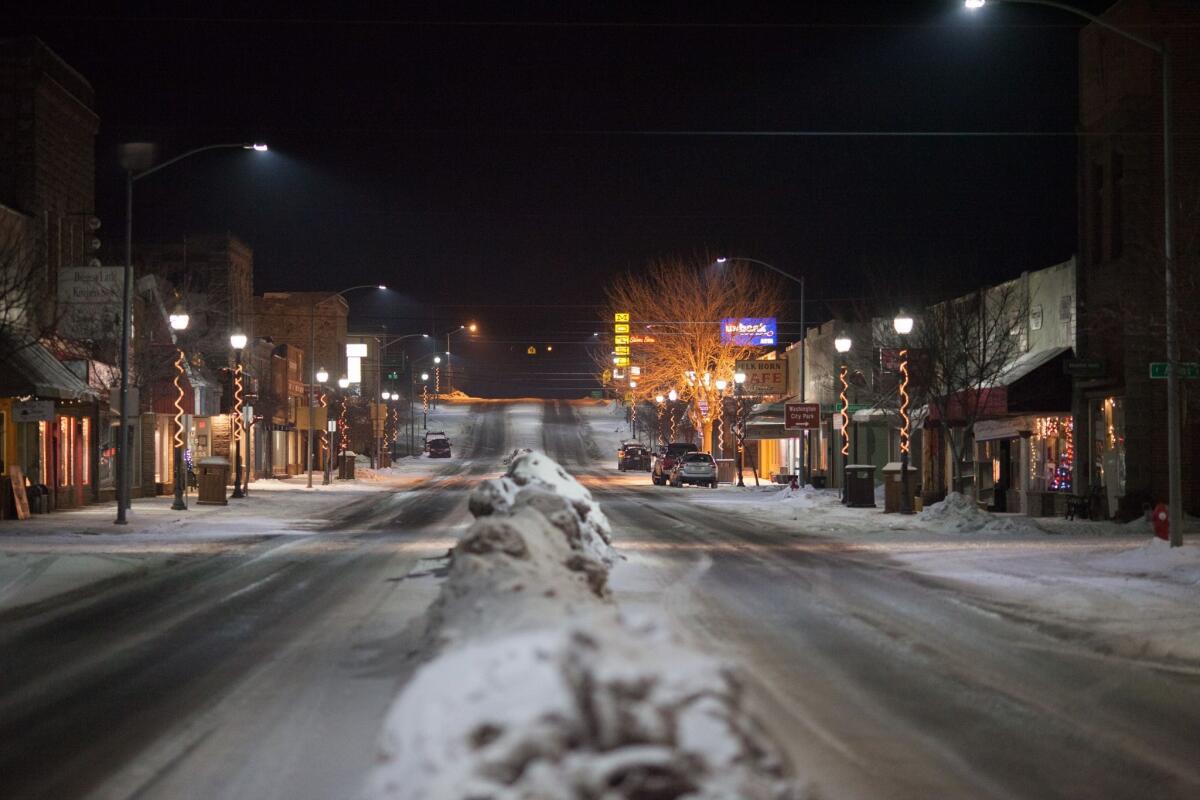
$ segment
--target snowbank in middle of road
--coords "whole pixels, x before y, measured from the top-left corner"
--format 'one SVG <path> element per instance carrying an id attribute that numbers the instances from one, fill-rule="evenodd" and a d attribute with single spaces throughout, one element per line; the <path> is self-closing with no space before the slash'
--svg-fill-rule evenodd
<path id="1" fill-rule="evenodd" d="M 620 617 L 606 586 L 613 555 L 609 524 L 588 491 L 545 454 L 534 451 L 516 456 L 502 478 L 483 482 L 471 495 L 470 508 L 477 518 L 453 550 L 446 580 L 429 615 L 428 641 L 441 653 L 417 672 L 388 713 L 381 739 L 379 762 L 368 778 L 365 796 L 368 800 L 488 799 L 625 800 L 660 798 L 779 800 L 801 797 L 775 745 L 746 710 L 743 689 L 735 671 L 722 661 L 687 649 L 659 626 L 636 627 Z"/>

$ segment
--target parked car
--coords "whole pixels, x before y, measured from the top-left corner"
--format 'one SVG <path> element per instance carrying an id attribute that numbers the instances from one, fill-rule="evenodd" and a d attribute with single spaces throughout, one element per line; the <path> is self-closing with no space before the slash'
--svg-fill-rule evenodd
<path id="1" fill-rule="evenodd" d="M 688 442 L 676 442 L 668 444 L 665 448 L 654 454 L 651 467 L 653 485 L 665 485 L 676 462 L 686 453 L 698 451 L 698 447 L 694 443 Z"/>
<path id="2" fill-rule="evenodd" d="M 618 452 L 618 469 L 622 471 L 631 470 L 645 471 L 650 469 L 651 463 L 651 456 L 649 450 L 639 443 L 627 443 Z"/>
<path id="3" fill-rule="evenodd" d="M 710 454 L 701 452 L 688 452 L 677 460 L 670 473 L 670 482 L 672 486 L 679 487 L 686 483 L 717 488 L 717 468 L 715 462 Z"/>
<path id="4" fill-rule="evenodd" d="M 440 439 L 448 441 L 447 434 L 443 431 L 426 431 L 424 437 L 424 449 L 427 453 L 429 451 L 431 440 Z"/>
<path id="5" fill-rule="evenodd" d="M 434 438 L 427 440 L 427 447 L 429 458 L 447 458 L 451 457 L 451 448 L 449 440 L 444 438 Z"/>

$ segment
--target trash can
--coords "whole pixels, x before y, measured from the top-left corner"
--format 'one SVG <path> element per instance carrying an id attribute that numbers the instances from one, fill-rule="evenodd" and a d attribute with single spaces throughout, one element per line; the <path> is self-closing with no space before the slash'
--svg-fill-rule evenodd
<path id="1" fill-rule="evenodd" d="M 874 474 L 876 469 L 875 465 L 847 465 L 845 470 L 847 493 L 847 503 L 850 507 L 859 508 L 876 508 L 874 494 L 875 489 Z"/>
<path id="2" fill-rule="evenodd" d="M 30 508 L 31 513 L 45 514 L 50 512 L 50 494 L 49 487 L 45 484 L 34 484 L 27 488 L 27 498 Z"/>
<path id="3" fill-rule="evenodd" d="M 902 509 L 902 499 L 904 488 L 904 475 L 901 462 L 890 462 L 882 468 L 885 490 L 885 513 L 899 513 Z M 918 472 L 910 463 L 907 472 L 910 493 L 914 496 L 918 496 L 920 484 Z M 918 507 L 914 498 L 912 509 L 916 511 Z"/>
<path id="4" fill-rule="evenodd" d="M 213 456 L 201 459 L 198 465 L 198 503 L 227 505 L 226 485 L 229 479 L 230 463 L 226 458 Z"/>
<path id="5" fill-rule="evenodd" d="M 338 459 L 338 479 L 349 480 L 355 479 L 355 463 L 356 455 L 352 452 L 347 452 L 340 455 Z"/>
<path id="6" fill-rule="evenodd" d="M 732 483 L 736 482 L 736 463 L 734 459 L 726 458 L 717 458 L 715 460 L 717 467 L 717 475 L 719 483 Z"/>

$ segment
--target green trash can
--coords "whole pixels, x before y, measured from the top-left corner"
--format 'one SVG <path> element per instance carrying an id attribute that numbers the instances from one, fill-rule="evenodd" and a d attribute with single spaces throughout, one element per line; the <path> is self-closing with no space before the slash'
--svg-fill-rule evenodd
<path id="1" fill-rule="evenodd" d="M 846 466 L 845 471 L 847 491 L 847 505 L 856 508 L 875 508 L 875 487 L 874 474 L 876 469 L 876 465 L 864 465 L 858 464 Z"/>

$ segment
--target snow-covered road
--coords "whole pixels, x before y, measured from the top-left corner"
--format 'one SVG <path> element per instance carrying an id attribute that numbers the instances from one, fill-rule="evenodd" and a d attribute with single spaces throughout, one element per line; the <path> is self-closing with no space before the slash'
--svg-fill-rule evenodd
<path id="1" fill-rule="evenodd" d="M 853 540 L 803 533 L 803 524 L 785 527 L 710 500 L 710 490 L 668 490 L 596 467 L 588 484 L 613 524 L 615 545 L 628 559 L 614 570 L 611 583 L 618 602 L 651 615 L 665 615 L 704 649 L 738 659 L 757 680 L 760 710 L 791 749 L 799 774 L 810 776 L 820 798 L 1080 798 L 1197 797 L 1200 790 L 1200 665 L 1112 654 L 1087 630 L 1041 624 L 1027 609 L 1005 608 L 964 580 L 941 579 L 926 562 L 919 567 Z M 545 434 L 551 456 L 559 442 L 573 443 L 577 426 L 564 424 L 562 432 Z M 1036 547 L 1072 549 L 1076 542 L 1042 536 Z M 1195 603 L 1175 613 L 1194 616 Z M 1190 597 L 1200 600 L 1200 587 L 1190 586 Z"/>
<path id="2" fill-rule="evenodd" d="M 380 724 L 396 693 L 416 668 L 428 608 L 443 581 L 443 554 L 470 521 L 466 493 L 482 477 L 496 475 L 513 448 L 542 448 L 592 490 L 613 525 L 613 543 L 623 558 L 609 577 L 621 614 L 664 618 L 699 650 L 740 662 L 754 680 L 752 701 L 818 798 L 1163 798 L 1200 796 L 1200 667 L 1191 648 L 1163 649 L 1162 630 L 1188 637 L 1200 588 L 1184 573 L 1170 585 L 1128 573 L 1111 579 L 1110 604 L 1097 606 L 1087 570 L 1138 545 L 1135 536 L 1094 545 L 1069 537 L 1007 531 L 979 539 L 927 536 L 888 516 L 868 538 L 841 510 L 762 513 L 756 498 L 731 492 L 652 488 L 646 475 L 613 470 L 622 425 L 600 404 L 530 401 L 447 405 L 456 457 L 449 462 L 409 463 L 347 489 L 261 488 L 242 509 L 195 510 L 185 522 L 148 507 L 133 516 L 149 522 L 129 534 L 114 535 L 104 515 L 65 514 L 36 519 L 37 527 L 0 526 L 0 796 L 18 798 L 354 798 L 376 755 Z M 1125 636 L 1119 648 L 1099 618 L 1119 614 L 1124 635 L 1142 619 L 1148 637 Z M 1057 617 L 1048 581 L 1071 589 Z M 1130 602 L 1120 607 L 1120 585 L 1128 586 Z M 1053 573 L 1038 573 L 1043 553 Z"/>

